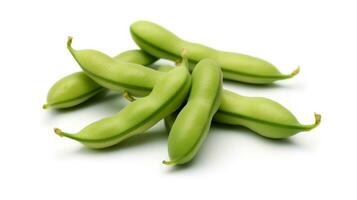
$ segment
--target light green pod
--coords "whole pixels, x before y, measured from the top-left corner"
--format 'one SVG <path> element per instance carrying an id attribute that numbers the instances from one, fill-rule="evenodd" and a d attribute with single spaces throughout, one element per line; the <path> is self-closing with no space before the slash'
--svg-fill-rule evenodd
<path id="1" fill-rule="evenodd" d="M 86 101 L 100 92 L 106 90 L 99 85 L 82 72 L 76 72 L 65 77 L 56 82 L 50 89 L 47 96 L 47 103 L 43 105 L 44 110 L 49 107 L 56 108 L 65 108 L 72 107 Z"/>
<path id="2" fill-rule="evenodd" d="M 87 147 L 96 149 L 105 148 L 116 144 L 129 137 L 143 133 L 163 118 L 175 111 L 182 103 L 186 97 L 189 91 L 191 83 L 191 77 L 186 67 L 180 66 L 169 72 L 158 81 L 152 91 L 148 96 L 137 100 L 131 103 L 114 116 L 108 117 L 93 123 L 89 125 L 76 134 L 71 134 L 63 132 L 59 129 L 55 128 L 55 132 L 61 136 L 67 137 L 79 141 Z"/>
<path id="3" fill-rule="evenodd" d="M 169 59 L 175 61 L 180 59 L 181 52 L 183 49 L 187 49 L 186 57 L 192 62 L 196 63 L 202 59 L 206 58 L 210 58 L 216 61 L 222 69 L 225 79 L 255 84 L 267 84 L 279 80 L 291 78 L 299 72 L 299 68 L 290 74 L 282 74 L 275 66 L 268 62 L 258 58 L 242 54 L 221 51 L 199 44 L 190 42 L 183 40 L 164 28 L 154 23 L 147 21 L 137 21 L 130 26 L 130 30 L 132 37 L 139 47 L 150 54 L 156 57 Z"/>
<path id="4" fill-rule="evenodd" d="M 221 102 L 222 80 L 223 76 L 220 68 L 212 59 L 202 59 L 195 67 L 192 74 L 192 86 L 187 103 L 178 115 L 171 129 L 168 140 L 168 149 L 170 161 L 164 161 L 163 164 L 175 165 L 187 163 L 192 160 L 197 153 L 204 140 L 206 137 L 210 127 L 213 115 L 215 114 Z"/>
<path id="5" fill-rule="evenodd" d="M 239 125 L 246 127 L 259 134 L 265 137 L 278 139 L 289 137 L 303 131 L 308 131 L 318 126 L 321 120 L 321 116 L 315 113 L 315 124 L 305 125 L 300 124 L 294 115 L 288 110 L 278 103 L 269 99 L 260 97 L 250 97 L 242 96 L 226 90 L 223 91 L 222 100 L 219 110 L 214 117 L 214 121 L 226 124 Z"/>
<path id="6" fill-rule="evenodd" d="M 100 85 L 104 87 L 112 90 L 121 92 L 126 91 L 135 96 L 144 96 L 148 94 L 151 90 L 160 76 L 160 73 L 152 69 L 144 67 L 138 64 L 118 61 L 101 52 L 94 50 L 76 50 L 71 47 L 72 39 L 73 38 L 69 37 L 67 44 L 69 50 L 84 72 L 91 78 Z"/>
<path id="7" fill-rule="evenodd" d="M 76 72 L 61 79 L 54 84 L 50 89 L 47 96 L 47 103 L 42 106 L 46 109 L 47 107 L 59 109 L 62 108 L 68 108 L 76 106 L 86 101 L 105 89 L 98 84 L 90 78 L 83 72 Z M 138 64 L 143 65 L 147 65 L 151 64 L 157 60 L 156 58 L 148 54 L 141 50 L 130 50 L 122 53 L 114 57 L 114 60 L 125 62 L 129 62 Z"/>

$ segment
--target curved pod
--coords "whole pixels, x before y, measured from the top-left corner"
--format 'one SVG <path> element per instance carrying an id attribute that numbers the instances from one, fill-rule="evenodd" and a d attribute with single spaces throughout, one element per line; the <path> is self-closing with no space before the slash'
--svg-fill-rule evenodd
<path id="1" fill-rule="evenodd" d="M 172 164 L 174 165 L 187 163 L 194 158 L 203 142 L 209 130 L 213 116 L 216 112 L 221 102 L 222 80 L 222 73 L 220 68 L 212 59 L 203 59 L 195 67 L 192 74 L 192 86 L 187 103 L 182 110 L 181 110 L 173 124 L 168 141 L 168 150 L 170 158 L 170 161 L 164 161 L 165 164 Z"/>
<path id="2" fill-rule="evenodd" d="M 161 74 L 152 69 L 144 67 L 138 64 L 118 61 L 101 52 L 94 50 L 76 50 L 71 47 L 72 39 L 70 36 L 68 39 L 67 46 L 69 50 L 84 72 L 95 81 L 100 85 L 104 87 L 112 90 L 121 92 L 126 91 L 133 95 L 138 96 L 143 96 L 147 95 L 154 86 L 156 82 L 160 75 Z"/>
<path id="3" fill-rule="evenodd" d="M 222 69 L 225 79 L 255 84 L 267 84 L 279 80 L 291 78 L 299 72 L 299 68 L 290 74 L 282 74 L 275 66 L 268 62 L 258 58 L 247 55 L 236 53 L 221 51 L 199 44 L 190 42 L 183 40 L 159 25 L 148 21 L 137 21 L 130 26 L 130 30 L 132 37 L 139 47 L 145 51 L 156 57 L 169 59 L 175 61 L 179 60 L 182 49 L 187 49 L 186 57 L 192 62 L 196 63 L 202 59 L 206 58 L 210 58 L 216 61 Z"/>
<path id="4" fill-rule="evenodd" d="M 143 133 L 163 118 L 175 111 L 182 103 L 186 97 L 190 89 L 191 79 L 188 70 L 184 67 L 177 67 L 159 80 L 149 95 L 143 98 L 137 100 L 131 103 L 114 116 L 108 117 L 93 123 L 89 125 L 76 134 L 71 134 L 63 132 L 59 129 L 55 128 L 55 132 L 61 136 L 67 137 L 78 141 L 90 148 L 99 149 L 108 147 L 116 144 L 129 137 Z"/>
<path id="5" fill-rule="evenodd" d="M 286 138 L 303 131 L 308 131 L 318 126 L 321 120 L 321 116 L 315 113 L 315 123 L 308 125 L 304 125 L 300 124 L 294 115 L 288 110 L 278 103 L 269 99 L 260 97 L 250 97 L 242 96 L 232 92 L 225 90 L 222 96 L 222 102 L 219 110 L 214 117 L 214 121 L 226 124 L 239 125 L 246 127 L 259 134 L 265 137 L 278 139 L 281 138 Z"/>

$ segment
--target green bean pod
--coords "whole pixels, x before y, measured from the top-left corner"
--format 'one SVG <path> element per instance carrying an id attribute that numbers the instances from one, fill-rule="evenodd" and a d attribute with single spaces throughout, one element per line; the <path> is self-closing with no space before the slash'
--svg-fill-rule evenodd
<path id="1" fill-rule="evenodd" d="M 73 107 L 78 105 L 86 101 L 102 91 L 106 90 L 90 78 L 83 72 L 76 72 L 71 74 L 64 77 L 56 82 L 50 89 L 47 96 L 47 103 L 43 105 L 43 109 L 50 108 L 55 108 L 57 109 Z M 141 50 L 130 50 L 122 53 L 114 57 L 113 59 L 118 61 L 135 63 L 142 65 L 147 65 L 151 64 L 158 59 L 148 54 Z"/>
<path id="2" fill-rule="evenodd" d="M 279 80 L 287 79 L 293 77 L 299 72 L 299 68 L 298 68 L 290 74 L 282 74 L 275 66 L 268 62 L 258 58 L 247 55 L 229 52 L 221 51 L 199 44 L 190 42 L 183 40 L 164 28 L 154 23 L 147 21 L 137 21 L 130 26 L 130 31 L 133 39 L 140 48 L 152 55 L 159 58 L 164 58 L 175 61 L 179 60 L 182 49 L 187 49 L 187 53 L 186 55 L 190 62 L 196 63 L 202 59 L 206 58 L 210 58 L 216 61 L 222 69 L 225 80 L 226 79 L 243 82 L 254 84 L 267 84 Z"/>
<path id="3" fill-rule="evenodd" d="M 109 147 L 118 143 L 132 136 L 143 133 L 163 118 L 175 111 L 182 103 L 186 97 L 189 91 L 191 83 L 191 77 L 186 67 L 180 66 L 169 72 L 158 81 L 152 91 L 148 96 L 137 100 L 131 103 L 114 116 L 108 117 L 93 123 L 89 125 L 76 134 L 71 134 L 63 132 L 56 127 L 54 132 L 61 136 L 67 137 L 78 141 L 90 148 L 99 149 Z"/>
<path id="4" fill-rule="evenodd" d="M 208 133 L 213 116 L 219 108 L 221 100 L 222 82 L 222 73 L 220 68 L 212 59 L 202 59 L 195 67 L 192 73 L 192 86 L 187 103 L 178 115 L 171 129 L 168 140 L 168 149 L 170 161 L 164 161 L 163 164 L 176 165 L 187 163 L 192 160 L 197 153 Z"/>
<path id="5" fill-rule="evenodd" d="M 94 50 L 77 50 L 73 49 L 71 45 L 72 41 L 72 37 L 68 37 L 67 47 L 84 72 L 91 78 L 100 85 L 104 87 L 112 90 L 121 92 L 126 91 L 133 95 L 138 96 L 144 96 L 148 94 L 155 84 L 157 79 L 160 77 L 160 73 L 152 69 L 144 67 L 138 64 L 118 61 L 101 52 Z"/>
<path id="6" fill-rule="evenodd" d="M 230 91 L 224 90 L 222 97 L 222 102 L 218 112 L 214 115 L 214 121 L 216 122 L 233 125 L 238 125 L 246 127 L 259 134 L 265 137 L 276 139 L 286 138 L 294 135 L 299 132 L 308 131 L 318 126 L 321 120 L 321 115 L 315 113 L 315 121 L 313 124 L 305 125 L 300 124 L 294 115 L 288 110 L 278 103 L 269 99 L 260 97 L 248 97 L 239 95 Z"/>
<path id="7" fill-rule="evenodd" d="M 86 101 L 100 92 L 106 90 L 99 85 L 82 72 L 76 72 L 64 77 L 56 82 L 50 89 L 47 96 L 47 103 L 43 105 L 43 108 L 46 109 L 49 107 L 58 109 L 63 108 L 67 108 L 72 107 Z"/>

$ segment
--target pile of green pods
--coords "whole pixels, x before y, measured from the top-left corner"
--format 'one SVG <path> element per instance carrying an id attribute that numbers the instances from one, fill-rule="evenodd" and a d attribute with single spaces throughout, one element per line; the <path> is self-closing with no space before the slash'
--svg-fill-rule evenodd
<path id="1" fill-rule="evenodd" d="M 232 125 L 233 130 L 237 125 L 245 127 L 266 138 L 277 139 L 287 138 L 300 132 L 309 131 L 318 126 L 321 120 L 321 116 L 315 113 L 315 122 L 307 125 L 301 124 L 292 113 L 280 104 L 267 98 L 243 96 L 223 88 L 223 79 L 251 84 L 270 84 L 276 81 L 291 78 L 300 72 L 298 68 L 289 74 L 283 74 L 272 64 L 262 59 L 242 54 L 222 51 L 199 44 L 185 41 L 159 25 L 148 21 L 137 21 L 130 26 L 130 32 L 135 43 L 139 46 L 141 50 L 130 50 L 113 57 L 92 49 L 78 50 L 72 47 L 72 37 L 68 37 L 67 48 L 80 67 L 82 71 L 71 74 L 57 81 L 50 89 L 47 96 L 47 102 L 42 108 L 63 109 L 74 107 L 90 99 L 105 90 L 110 90 L 121 93 L 130 101 L 127 106 L 114 115 L 89 124 L 77 133 L 67 133 L 58 128 L 53 129 L 56 134 L 78 141 L 89 148 L 98 149 L 106 148 L 115 145 L 132 136 L 142 134 L 161 120 L 164 120 L 168 134 L 168 149 L 169 159 L 162 162 L 168 165 L 180 165 L 190 162 L 198 152 L 208 133 L 212 122 L 216 123 Z M 159 59 L 166 59 L 176 62 L 176 66 L 163 65 L 155 69 L 149 67 Z"/>

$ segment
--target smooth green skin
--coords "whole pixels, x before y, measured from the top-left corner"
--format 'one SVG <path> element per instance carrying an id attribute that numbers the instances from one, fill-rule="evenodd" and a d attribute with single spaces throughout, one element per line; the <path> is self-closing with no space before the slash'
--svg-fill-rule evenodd
<path id="1" fill-rule="evenodd" d="M 100 85 L 106 88 L 116 91 L 122 92 L 126 91 L 135 96 L 146 96 L 154 86 L 156 82 L 160 76 L 160 72 L 154 70 L 135 63 L 123 62 L 116 60 L 101 52 L 94 50 L 76 50 L 71 47 L 72 39 L 70 36 L 67 43 L 67 47 L 84 72 L 91 78 Z"/>
<path id="2" fill-rule="evenodd" d="M 244 126 L 261 135 L 270 138 L 280 139 L 289 137 L 303 131 L 308 131 L 318 126 L 321 120 L 321 116 L 315 113 L 315 124 L 305 125 L 300 124 L 294 115 L 288 110 L 278 103 L 269 99 L 260 97 L 248 97 L 239 95 L 230 91 L 224 90 L 223 95 L 222 102 L 219 110 L 214 117 L 214 121 L 227 124 Z"/>
<path id="3" fill-rule="evenodd" d="M 180 66 L 169 72 L 158 81 L 152 91 L 148 96 L 137 100 L 131 103 L 114 116 L 108 117 L 93 123 L 89 125 L 76 134 L 71 134 L 63 132 L 59 129 L 55 128 L 55 132 L 61 136 L 67 137 L 78 141 L 90 148 L 99 149 L 108 147 L 117 144 L 125 139 L 135 135 L 143 133 L 159 121 L 173 112 L 183 103 L 190 89 L 191 83 L 191 77 L 186 67 Z"/>
<path id="4" fill-rule="evenodd" d="M 321 120 L 321 116 L 315 113 L 315 124 L 305 125 L 300 124 L 294 115 L 288 110 L 280 104 L 270 99 L 259 97 L 251 97 L 243 96 L 227 90 L 223 90 L 222 95 L 222 100 L 219 109 L 214 116 L 213 121 L 224 124 L 233 125 L 239 125 L 248 128 L 262 136 L 273 139 L 280 139 L 287 138 L 301 132 L 310 130 L 318 126 Z M 178 113 L 176 112 L 168 116 L 164 120 L 166 129 L 170 131 L 176 119 Z M 163 66 L 158 69 L 163 72 L 167 72 L 173 69 L 173 67 Z"/>
<path id="5" fill-rule="evenodd" d="M 157 61 L 159 59 L 155 57 L 154 57 L 143 51 L 138 49 L 134 49 L 136 50 L 131 50 L 125 51 L 121 53 L 114 57 L 112 58 L 116 61 L 121 62 L 126 62 L 133 63 L 141 65 L 149 65 Z"/>
<path id="6" fill-rule="evenodd" d="M 78 105 L 86 101 L 105 89 L 90 78 L 83 72 L 75 72 L 57 81 L 50 89 L 47 96 L 47 103 L 42 108 L 53 108 L 57 109 L 73 107 Z M 117 61 L 128 62 L 134 63 L 142 65 L 147 65 L 151 64 L 158 59 L 148 54 L 141 50 L 130 50 L 122 53 L 112 58 Z"/>
<path id="7" fill-rule="evenodd" d="M 186 163 L 192 160 L 200 148 L 208 133 L 213 116 L 217 111 L 221 101 L 222 81 L 223 76 L 220 68 L 212 59 L 202 59 L 195 67 L 192 74 L 192 85 L 189 97 L 186 105 L 180 112 L 171 129 L 168 140 L 168 149 L 170 161 L 164 161 L 164 164 L 177 165 Z"/>
<path id="8" fill-rule="evenodd" d="M 221 51 L 199 44 L 186 41 L 178 37 L 171 32 L 157 24 L 147 21 L 137 21 L 130 26 L 130 31 L 133 39 L 140 48 L 152 55 L 159 58 L 164 58 L 175 61 L 179 60 L 183 49 L 187 51 L 186 56 L 191 62 L 196 63 L 202 59 L 206 58 L 210 58 L 216 61 L 222 69 L 225 79 L 254 84 L 267 84 L 279 80 L 291 78 L 299 72 L 299 68 L 290 74 L 283 74 L 273 65 L 268 62 L 258 58 L 242 54 Z"/>
<path id="9" fill-rule="evenodd" d="M 169 65 L 160 65 L 157 70 L 161 72 L 168 72 L 173 69 L 173 66 Z"/>
<path id="10" fill-rule="evenodd" d="M 45 109 L 49 107 L 58 109 L 72 107 L 86 101 L 100 92 L 106 90 L 99 85 L 82 72 L 77 72 L 64 77 L 57 81 L 50 89 L 47 96 L 47 103 L 42 107 Z"/>

